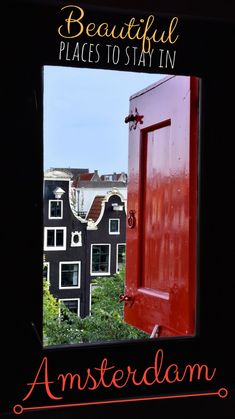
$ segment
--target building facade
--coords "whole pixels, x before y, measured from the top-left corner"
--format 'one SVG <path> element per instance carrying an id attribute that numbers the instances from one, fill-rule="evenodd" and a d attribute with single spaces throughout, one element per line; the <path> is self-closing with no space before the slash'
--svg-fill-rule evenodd
<path id="1" fill-rule="evenodd" d="M 68 308 L 82 318 L 90 314 L 92 280 L 99 276 L 110 276 L 118 272 L 125 261 L 125 234 L 126 212 L 126 199 L 116 186 L 118 181 L 106 181 L 90 175 L 89 204 L 85 203 L 87 210 L 81 214 L 79 210 L 77 199 L 77 187 L 81 186 L 74 177 L 73 169 L 52 169 L 45 173 L 44 180 L 44 276 L 49 280 L 51 293 L 59 300 L 63 302 Z M 89 178 L 90 173 L 85 169 L 76 169 L 76 178 L 85 176 Z M 127 183 L 121 181 L 122 192 Z M 94 185 L 97 184 L 97 191 Z M 93 190 L 93 196 L 90 195 Z"/>

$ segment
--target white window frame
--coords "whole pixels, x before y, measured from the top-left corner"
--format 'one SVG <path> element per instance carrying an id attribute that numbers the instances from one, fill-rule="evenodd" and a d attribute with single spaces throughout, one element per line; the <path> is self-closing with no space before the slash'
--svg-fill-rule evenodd
<path id="1" fill-rule="evenodd" d="M 126 243 L 117 243 L 116 248 L 116 273 L 119 273 L 120 272 L 118 268 L 118 248 L 121 244 L 123 246 L 124 244 L 126 250 Z"/>
<path id="2" fill-rule="evenodd" d="M 81 280 L 81 261 L 60 261 L 59 264 L 59 289 L 78 289 L 80 288 Z M 66 265 L 64 264 L 74 264 L 78 265 L 78 285 L 69 287 L 71 286 L 66 287 L 62 286 L 62 265 Z"/>
<path id="3" fill-rule="evenodd" d="M 90 288 L 89 303 L 89 317 L 91 314 L 91 310 L 92 296 L 92 291 L 93 285 L 94 284 L 90 283 Z"/>
<path id="4" fill-rule="evenodd" d="M 98 285 L 95 285 L 97 284 L 91 282 L 90 284 L 90 288 L 89 303 L 89 316 L 91 315 L 91 311 L 92 297 L 92 291 L 93 289 L 98 287 Z"/>
<path id="5" fill-rule="evenodd" d="M 47 267 L 47 279 L 46 277 L 47 282 L 51 283 L 50 282 L 50 263 L 48 262 L 44 262 L 44 265 L 48 266 Z"/>
<path id="6" fill-rule="evenodd" d="M 44 250 L 53 251 L 59 251 L 66 250 L 67 234 L 67 228 L 65 227 L 45 227 L 44 230 Z M 48 230 L 54 230 L 54 232 L 57 230 L 63 230 L 63 246 L 47 246 L 47 242 Z"/>
<path id="7" fill-rule="evenodd" d="M 98 277 L 103 276 L 110 276 L 110 272 L 111 254 L 111 244 L 109 243 L 93 243 L 92 245 L 91 243 L 91 248 L 90 265 L 90 276 L 94 276 Z M 93 249 L 93 246 L 107 246 L 109 247 L 109 251 L 108 268 L 108 272 L 93 272 L 92 269 L 93 250 Z"/>
<path id="8" fill-rule="evenodd" d="M 119 235 L 120 233 L 120 219 L 118 218 L 110 218 L 109 221 L 109 234 L 112 235 Z M 118 223 L 118 230 L 114 232 L 111 231 L 111 222 L 113 221 L 117 221 Z"/>
<path id="9" fill-rule="evenodd" d="M 60 302 L 76 300 L 78 303 L 77 315 L 79 318 L 80 314 L 80 298 L 63 298 L 58 300 L 59 302 L 59 317 L 61 317 L 61 313 Z"/>
<path id="10" fill-rule="evenodd" d="M 75 231 L 71 232 L 71 245 L 69 246 L 74 247 L 81 247 L 82 245 L 82 231 Z M 78 242 L 74 242 L 74 237 L 77 236 L 78 236 Z"/>
<path id="11" fill-rule="evenodd" d="M 54 200 L 49 200 L 48 209 L 48 219 L 62 219 L 63 217 L 63 200 L 53 199 Z M 51 216 L 51 203 L 53 202 L 59 202 L 61 205 L 61 216 L 59 217 L 55 217 Z"/>

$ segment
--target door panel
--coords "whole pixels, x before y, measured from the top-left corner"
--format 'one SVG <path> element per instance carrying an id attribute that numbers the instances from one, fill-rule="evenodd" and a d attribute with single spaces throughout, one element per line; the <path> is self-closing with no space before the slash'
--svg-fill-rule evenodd
<path id="1" fill-rule="evenodd" d="M 142 272 L 141 276 L 144 288 L 160 291 L 169 291 L 169 265 L 168 260 L 164 263 L 165 257 L 168 257 L 169 251 L 169 235 L 168 231 L 169 217 L 169 189 L 168 185 L 169 175 L 169 150 L 170 128 L 170 122 L 168 125 L 148 131 L 144 134 L 142 140 L 144 144 L 142 145 L 143 149 L 142 160 L 145 167 L 141 176 L 144 185 L 143 192 L 143 250 Z"/>
<path id="2" fill-rule="evenodd" d="M 125 321 L 151 334 L 155 325 L 159 325 L 160 336 L 186 335 L 195 333 L 196 260 L 196 219 L 197 197 L 197 125 L 198 103 L 198 81 L 195 77 L 171 76 L 153 86 L 132 96 L 130 100 L 130 111 L 138 110 L 139 114 L 143 115 L 143 123 L 130 130 L 129 139 L 128 211 L 134 211 L 136 222 L 133 228 L 127 227 L 126 284 L 125 293 L 129 298 L 124 308 Z"/>

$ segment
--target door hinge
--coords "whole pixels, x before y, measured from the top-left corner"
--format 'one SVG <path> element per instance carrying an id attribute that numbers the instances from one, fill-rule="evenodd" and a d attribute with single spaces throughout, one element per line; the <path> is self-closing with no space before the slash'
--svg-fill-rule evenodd
<path id="1" fill-rule="evenodd" d="M 153 328 L 152 332 L 151 333 L 150 338 L 157 338 L 159 337 L 160 327 L 157 323 Z"/>
<path id="2" fill-rule="evenodd" d="M 136 107 L 135 110 L 135 115 L 132 110 L 131 112 L 125 119 L 125 123 L 130 123 L 129 128 L 130 130 L 135 129 L 136 129 L 138 123 L 141 124 L 143 124 L 143 121 L 144 115 L 140 115 Z"/>

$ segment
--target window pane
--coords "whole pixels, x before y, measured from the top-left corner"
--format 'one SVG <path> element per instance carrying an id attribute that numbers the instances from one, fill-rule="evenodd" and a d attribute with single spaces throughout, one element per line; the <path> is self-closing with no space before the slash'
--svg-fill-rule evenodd
<path id="1" fill-rule="evenodd" d="M 113 233 L 118 232 L 119 232 L 119 228 L 118 221 L 120 220 L 110 220 L 110 232 L 115 232 Z"/>
<path id="2" fill-rule="evenodd" d="M 64 287 L 69 287 L 78 286 L 78 264 L 62 264 L 61 269 L 61 286 Z"/>
<path id="3" fill-rule="evenodd" d="M 92 262 L 92 271 L 97 273 L 108 272 L 109 270 L 109 246 L 107 245 L 101 245 L 99 246 L 95 245 L 94 247 L 93 245 Z"/>
<path id="4" fill-rule="evenodd" d="M 126 254 L 126 248 L 125 244 L 121 245 L 122 244 L 118 245 L 118 272 L 121 268 L 122 269 L 125 264 Z"/>
<path id="5" fill-rule="evenodd" d="M 73 237 L 73 242 L 77 244 L 79 241 L 79 235 L 77 234 L 76 233 Z"/>
<path id="6" fill-rule="evenodd" d="M 78 301 L 76 300 L 63 300 L 64 305 L 72 312 L 77 314 L 78 312 Z"/>
<path id="7" fill-rule="evenodd" d="M 64 242 L 63 244 L 63 230 L 56 230 L 56 246 L 63 246 Z"/>
<path id="8" fill-rule="evenodd" d="M 43 270 L 43 279 L 46 279 L 47 281 L 48 277 L 48 265 L 44 265 Z"/>
<path id="9" fill-rule="evenodd" d="M 55 244 L 55 236 L 54 232 L 55 234 L 54 230 L 47 230 L 47 246 L 54 246 Z"/>
<path id="10" fill-rule="evenodd" d="M 50 202 L 51 206 L 51 212 L 50 216 L 53 217 L 61 217 L 61 202 L 59 201 L 52 201 Z"/>

